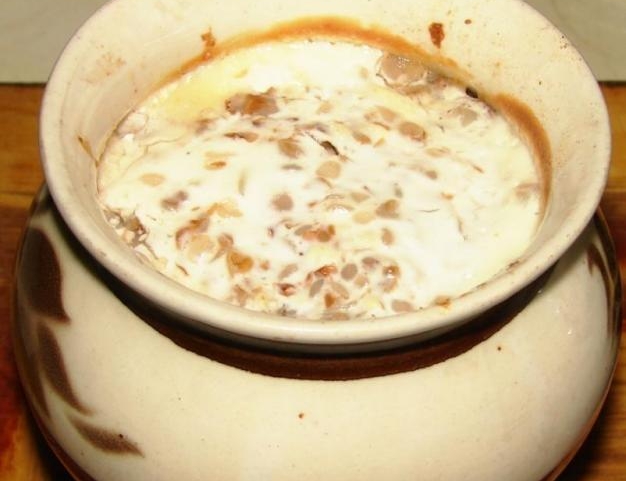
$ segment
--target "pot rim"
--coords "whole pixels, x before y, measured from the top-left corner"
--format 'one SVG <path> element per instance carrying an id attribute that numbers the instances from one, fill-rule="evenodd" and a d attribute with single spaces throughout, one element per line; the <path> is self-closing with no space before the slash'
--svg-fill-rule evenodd
<path id="1" fill-rule="evenodd" d="M 570 48 L 572 61 L 580 63 L 585 77 L 579 81 L 595 91 L 593 108 L 598 112 L 603 124 L 597 130 L 597 156 L 604 161 L 595 172 L 595 176 L 587 179 L 587 189 L 572 207 L 574 222 L 568 222 L 554 235 L 522 261 L 475 289 L 453 300 L 446 306 L 431 306 L 409 313 L 374 319 L 328 320 L 296 319 L 252 311 L 212 299 L 189 289 L 166 277 L 135 259 L 130 259 L 129 253 L 113 246 L 109 238 L 103 233 L 86 206 L 76 200 L 75 187 L 70 180 L 63 157 L 63 143 L 60 135 L 66 88 L 77 67 L 78 55 L 83 47 L 85 33 L 121 0 L 113 0 L 95 13 L 71 39 L 56 64 L 45 91 L 40 118 L 40 149 L 46 182 L 57 207 L 72 232 L 95 259 L 127 286 L 187 323 L 200 328 L 217 329 L 252 338 L 298 344 L 362 344 L 418 336 L 429 337 L 434 333 L 454 328 L 507 299 L 536 279 L 559 259 L 582 232 L 592 217 L 600 201 L 608 175 L 611 139 L 608 115 L 600 89 L 584 60 L 564 38 Z M 533 16 L 557 33 L 556 28 L 521 0 L 508 0 Z"/>

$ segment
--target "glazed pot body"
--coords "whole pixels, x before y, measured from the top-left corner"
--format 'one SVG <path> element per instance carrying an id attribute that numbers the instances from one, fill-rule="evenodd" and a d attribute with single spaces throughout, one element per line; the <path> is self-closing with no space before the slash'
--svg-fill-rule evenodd
<path id="1" fill-rule="evenodd" d="M 42 196 L 24 237 L 17 270 L 15 349 L 25 391 L 41 427 L 61 459 L 78 479 L 115 480 L 230 480 L 253 479 L 292 480 L 423 480 L 534 481 L 554 478 L 572 456 L 592 426 L 609 387 L 617 353 L 620 329 L 618 271 L 607 230 L 597 218 L 553 268 L 502 308 L 467 326 L 431 340 L 389 351 L 342 355 L 302 354 L 252 348 L 189 331 L 166 321 L 163 314 L 132 302 L 133 293 L 112 277 L 80 246 L 63 223 L 48 196 Z"/>
<path id="2" fill-rule="evenodd" d="M 50 195 L 44 190 L 33 211 L 18 260 L 15 305 L 15 345 L 20 373 L 35 416 L 62 460 L 79 480 L 244 480 L 407 480 L 536 481 L 555 477 L 586 436 L 605 397 L 613 371 L 619 336 L 619 278 L 608 233 L 598 218 L 592 221 L 605 183 L 609 160 L 609 126 L 600 91 L 582 59 L 558 30 L 518 0 L 447 1 L 321 0 L 314 2 L 230 0 L 114 0 L 92 17 L 69 43 L 48 84 L 41 117 L 42 160 Z M 361 29 L 382 30 L 409 43 L 487 100 L 513 99 L 536 128 L 549 194 L 543 221 L 532 244 L 519 261 L 487 283 L 447 304 L 384 319 L 331 322 L 291 319 L 248 311 L 209 299 L 168 280 L 139 261 L 106 222 L 96 199 L 95 167 L 108 138 L 120 119 L 169 75 L 213 44 L 283 23 L 314 17 L 342 19 Z"/>

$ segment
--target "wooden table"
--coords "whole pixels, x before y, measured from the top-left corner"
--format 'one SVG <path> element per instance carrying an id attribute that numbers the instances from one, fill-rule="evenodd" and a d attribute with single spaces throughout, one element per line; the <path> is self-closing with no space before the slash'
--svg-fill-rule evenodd
<path id="1" fill-rule="evenodd" d="M 37 121 L 43 90 L 42 86 L 20 86 L 0 85 L 0 481 L 19 481 L 66 480 L 70 479 L 51 453 L 36 430 L 25 406 L 12 357 L 9 308 L 15 252 L 21 231 L 26 221 L 28 208 L 34 193 L 42 183 L 42 174 L 39 164 L 37 140 Z M 623 330 L 619 361 L 613 385 L 602 413 L 586 443 L 562 476 L 561 480 L 574 481 L 609 481 L 626 480 L 626 341 L 626 329 Z M 626 84 L 601 85 L 610 111 L 613 130 L 613 162 L 610 177 L 602 205 L 616 243 L 623 279 L 626 276 Z"/>

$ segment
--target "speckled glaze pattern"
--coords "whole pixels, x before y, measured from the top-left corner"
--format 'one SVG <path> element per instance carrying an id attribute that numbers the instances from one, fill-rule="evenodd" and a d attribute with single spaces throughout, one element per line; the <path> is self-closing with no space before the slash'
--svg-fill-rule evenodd
<path id="1" fill-rule="evenodd" d="M 109 275 L 83 250 L 64 224 L 45 189 L 36 204 L 24 236 L 17 265 L 15 300 L 15 345 L 20 374 L 32 409 L 51 445 L 77 480 L 257 479 L 296 480 L 338 479 L 553 480 L 573 455 L 593 424 L 610 384 L 618 346 L 620 323 L 620 281 L 610 238 L 599 214 L 557 264 L 521 293 L 465 326 L 432 339 L 383 352 L 341 354 L 299 354 L 256 347 L 180 327 Z"/>

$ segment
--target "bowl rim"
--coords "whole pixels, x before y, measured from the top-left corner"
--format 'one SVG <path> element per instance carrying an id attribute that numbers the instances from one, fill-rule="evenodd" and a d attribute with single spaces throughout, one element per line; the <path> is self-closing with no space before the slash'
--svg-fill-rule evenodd
<path id="1" fill-rule="evenodd" d="M 602 124 L 597 131 L 597 154 L 604 162 L 594 178 L 588 179 L 588 197 L 573 206 L 573 220 L 560 228 L 558 234 L 549 239 L 524 260 L 478 287 L 452 300 L 449 306 L 430 306 L 413 312 L 382 318 L 341 320 L 299 319 L 253 311 L 212 299 L 183 286 L 137 260 L 129 262 L 129 253 L 113 247 L 83 204 L 76 202 L 75 189 L 69 179 L 63 159 L 63 146 L 58 130 L 62 124 L 65 88 L 76 67 L 76 54 L 81 51 L 83 33 L 122 0 L 113 0 L 102 7 L 88 19 L 70 40 L 56 63 L 45 90 L 40 117 L 40 150 L 45 179 L 53 199 L 62 217 L 79 241 L 97 261 L 128 287 L 180 319 L 185 323 L 210 330 L 219 330 L 252 338 L 296 344 L 362 344 L 399 339 L 405 337 L 428 336 L 435 332 L 451 329 L 470 320 L 482 312 L 500 303 L 536 279 L 559 259 L 582 232 L 596 211 L 606 184 L 610 163 L 611 141 L 608 113 L 599 86 L 585 61 L 564 36 L 561 40 L 569 45 L 574 62 L 580 62 L 589 87 L 595 82 L 594 107 L 602 119 Z M 501 0 L 519 4 L 520 8 L 526 8 L 558 33 L 558 30 L 531 7 L 521 0 Z"/>

